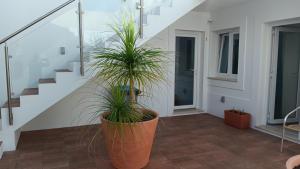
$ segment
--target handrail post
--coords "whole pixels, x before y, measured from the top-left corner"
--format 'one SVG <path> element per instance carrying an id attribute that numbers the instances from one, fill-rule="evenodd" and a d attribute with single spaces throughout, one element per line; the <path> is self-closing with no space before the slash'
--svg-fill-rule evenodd
<path id="1" fill-rule="evenodd" d="M 143 26 L 144 18 L 144 0 L 140 0 L 139 4 L 137 5 L 137 9 L 141 10 L 140 11 L 139 24 L 139 32 L 140 38 L 143 38 L 144 30 Z"/>
<path id="2" fill-rule="evenodd" d="M 10 70 L 10 65 L 9 61 L 10 57 L 9 59 L 8 47 L 6 43 L 5 44 L 4 48 L 5 56 L 5 66 L 6 70 L 5 68 L 6 74 L 6 82 L 7 96 L 7 100 L 8 98 L 7 104 L 9 117 L 8 121 L 9 119 L 9 125 L 13 125 L 13 116 L 11 102 L 11 87 Z"/>
<path id="3" fill-rule="evenodd" d="M 83 24 L 82 14 L 83 14 L 82 10 L 81 1 L 79 0 L 78 5 L 78 15 L 79 31 L 79 41 L 80 57 L 80 72 L 81 76 L 84 76 L 84 59 L 83 38 L 83 28 L 82 24 Z"/>

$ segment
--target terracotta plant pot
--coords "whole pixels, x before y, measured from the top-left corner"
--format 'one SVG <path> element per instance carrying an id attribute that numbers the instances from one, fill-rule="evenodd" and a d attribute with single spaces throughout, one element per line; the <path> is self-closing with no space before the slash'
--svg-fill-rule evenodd
<path id="1" fill-rule="evenodd" d="M 114 123 L 107 120 L 102 117 L 108 114 L 107 113 L 102 115 L 101 119 L 102 123 L 102 128 L 105 140 L 107 150 L 112 163 L 115 168 L 120 169 L 140 169 L 144 167 L 148 164 L 156 129 L 158 121 L 158 114 L 150 110 L 141 110 L 144 112 L 149 112 L 156 116 L 151 120 L 132 124 L 128 123 L 123 123 L 120 128 L 120 123 Z"/>
<path id="2" fill-rule="evenodd" d="M 247 113 L 242 112 L 235 110 L 225 110 L 224 113 L 224 122 L 229 125 L 236 128 L 241 129 L 246 129 L 250 128 L 250 125 L 251 115 Z"/>
<path id="3" fill-rule="evenodd" d="M 289 169 L 294 169 L 299 168 L 300 164 L 300 155 L 295 155 L 297 156 L 294 156 L 289 159 L 288 160 L 286 163 L 286 168 Z"/>

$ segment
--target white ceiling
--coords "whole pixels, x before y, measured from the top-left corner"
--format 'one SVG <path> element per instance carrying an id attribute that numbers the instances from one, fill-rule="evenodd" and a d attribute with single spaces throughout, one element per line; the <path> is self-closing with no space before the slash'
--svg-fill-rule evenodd
<path id="1" fill-rule="evenodd" d="M 204 12 L 214 11 L 219 9 L 224 8 L 240 3 L 248 1 L 251 1 L 249 0 L 206 0 L 204 3 L 199 6 L 200 7 L 195 8 L 196 11 L 206 11 Z"/>

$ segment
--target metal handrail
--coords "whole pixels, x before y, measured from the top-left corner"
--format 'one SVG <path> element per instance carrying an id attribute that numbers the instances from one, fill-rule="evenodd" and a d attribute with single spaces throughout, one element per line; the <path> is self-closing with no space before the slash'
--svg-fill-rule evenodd
<path id="1" fill-rule="evenodd" d="M 144 30 L 143 26 L 144 18 L 144 0 L 140 0 L 138 4 L 137 2 L 137 9 L 140 10 L 139 26 L 139 34 L 140 38 L 143 38 Z"/>
<path id="2" fill-rule="evenodd" d="M 18 30 L 6 37 L 1 40 L 0 41 L 0 45 L 4 43 L 5 44 L 4 48 L 5 60 L 5 64 L 6 82 L 7 96 L 8 100 L 7 103 L 9 118 L 9 125 L 13 125 L 13 120 L 12 105 L 11 100 L 12 102 L 11 90 L 11 86 L 10 69 L 9 64 L 10 66 L 9 59 L 10 57 L 8 52 L 8 48 L 7 41 L 21 33 L 38 23 L 67 6 L 76 1 L 78 1 L 78 12 L 79 32 L 79 38 L 80 58 L 80 72 L 82 76 L 84 76 L 84 72 L 83 53 L 83 40 L 82 13 L 82 9 L 80 0 L 69 0 L 56 8 L 38 18 L 37 19 Z"/>
<path id="3" fill-rule="evenodd" d="M 41 21 L 55 13 L 63 8 L 76 1 L 77 0 L 69 0 L 58 7 L 52 10 L 38 18 L 30 23 L 23 27 L 6 37 L 0 40 L 0 44 L 4 43 L 10 39 L 23 32 L 29 28 L 33 26 Z"/>
<path id="4" fill-rule="evenodd" d="M 298 107 L 287 114 L 284 119 L 283 123 L 282 136 L 281 143 L 281 147 L 280 151 L 283 152 L 283 146 L 285 133 L 285 129 L 287 125 L 286 124 L 289 117 L 290 116 L 295 113 L 297 113 L 298 110 L 300 110 L 300 106 Z"/>
<path id="5" fill-rule="evenodd" d="M 13 125 L 13 115 L 11 105 L 11 99 L 12 101 L 11 94 L 11 87 L 10 72 L 10 68 L 8 51 L 8 47 L 6 43 L 5 44 L 4 50 L 5 56 L 5 64 L 6 80 L 7 97 L 8 99 L 7 103 L 9 120 L 9 125 Z"/>
<path id="6" fill-rule="evenodd" d="M 83 21 L 82 14 L 83 14 L 82 10 L 82 6 L 80 0 L 79 0 L 78 5 L 78 23 L 79 23 L 78 25 L 79 37 L 80 59 L 80 72 L 81 76 L 84 76 L 84 51 L 83 47 L 84 43 L 83 38 Z"/>

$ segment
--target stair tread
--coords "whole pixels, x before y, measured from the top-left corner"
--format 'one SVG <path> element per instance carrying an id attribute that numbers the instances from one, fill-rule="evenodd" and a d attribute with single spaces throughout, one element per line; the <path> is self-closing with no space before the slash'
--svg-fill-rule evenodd
<path id="1" fill-rule="evenodd" d="M 24 89 L 21 95 L 38 95 L 39 93 L 39 92 L 38 88 L 26 88 L 28 89 Z"/>
<path id="2" fill-rule="evenodd" d="M 56 83 L 55 79 L 53 78 L 48 78 L 46 79 L 39 79 L 39 83 L 43 83 L 41 84 L 46 83 Z"/>
<path id="3" fill-rule="evenodd" d="M 11 101 L 11 106 L 14 107 L 20 107 L 20 98 L 12 98 Z M 8 102 L 6 102 L 3 106 L 4 108 L 8 108 Z"/>
<path id="4" fill-rule="evenodd" d="M 59 72 L 73 72 L 71 70 L 67 69 L 57 69 L 54 71 Z"/>

